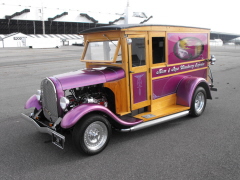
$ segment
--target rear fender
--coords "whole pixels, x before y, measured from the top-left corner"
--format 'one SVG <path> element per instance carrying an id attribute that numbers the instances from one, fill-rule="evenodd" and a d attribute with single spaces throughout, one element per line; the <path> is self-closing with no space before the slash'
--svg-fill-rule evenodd
<path id="1" fill-rule="evenodd" d="M 207 99 L 212 99 L 212 98 L 209 86 L 207 82 L 204 78 L 194 77 L 185 77 L 180 83 L 177 90 L 177 104 L 190 107 L 191 105 L 192 97 L 197 86 L 200 86 L 204 88 L 207 94 Z"/>
<path id="2" fill-rule="evenodd" d="M 36 96 L 37 95 L 34 95 L 30 97 L 25 104 L 24 108 L 27 109 L 34 107 L 38 110 L 39 110 L 43 107 L 42 106 L 38 100 Z"/>
<path id="3" fill-rule="evenodd" d="M 92 112 L 101 112 L 109 117 L 114 121 L 119 124 L 125 126 L 133 126 L 142 122 L 142 120 L 138 120 L 130 122 L 123 121 L 123 120 L 118 117 L 107 108 L 101 105 L 95 104 L 82 104 L 82 105 L 75 107 L 66 114 L 63 118 L 61 122 L 61 127 L 65 129 L 73 127 L 78 121 L 81 121 L 81 118 L 88 114 Z"/>

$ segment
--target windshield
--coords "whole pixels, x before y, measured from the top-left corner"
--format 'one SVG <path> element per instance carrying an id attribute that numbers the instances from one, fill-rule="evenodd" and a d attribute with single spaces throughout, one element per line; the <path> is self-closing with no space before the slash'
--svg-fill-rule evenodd
<path id="1" fill-rule="evenodd" d="M 118 55 L 116 60 L 114 58 L 117 50 L 121 51 L 119 47 L 118 49 L 118 41 L 98 41 L 96 42 L 89 42 L 87 48 L 85 55 L 83 60 L 100 61 L 106 61 L 113 62 L 120 59 Z M 121 52 L 118 52 L 119 56 L 121 54 Z"/>

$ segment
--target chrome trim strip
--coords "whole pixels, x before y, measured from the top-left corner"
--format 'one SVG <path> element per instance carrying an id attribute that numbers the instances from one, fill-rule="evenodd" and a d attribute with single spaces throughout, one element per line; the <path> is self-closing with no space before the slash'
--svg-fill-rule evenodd
<path id="1" fill-rule="evenodd" d="M 171 115 L 160 118 L 153 120 L 141 123 L 130 128 L 126 129 L 120 129 L 120 132 L 130 132 L 139 130 L 155 125 L 165 122 L 179 118 L 186 116 L 189 114 L 189 110 L 185 111 Z"/>

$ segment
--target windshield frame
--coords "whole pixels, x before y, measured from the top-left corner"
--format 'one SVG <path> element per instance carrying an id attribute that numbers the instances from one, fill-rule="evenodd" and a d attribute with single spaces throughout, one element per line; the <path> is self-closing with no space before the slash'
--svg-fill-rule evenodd
<path id="1" fill-rule="evenodd" d="M 79 61 L 84 62 L 101 62 L 116 63 L 116 62 L 118 55 L 121 43 L 121 42 L 120 38 L 114 38 L 109 40 L 107 39 L 101 39 L 87 40 L 86 42 L 86 46 L 85 44 L 84 50 L 82 54 L 81 60 Z M 114 58 L 112 60 L 108 59 L 110 60 L 86 60 L 84 59 L 88 48 L 90 42 L 106 42 L 106 41 L 110 43 L 113 43 L 116 47 L 114 54 Z M 118 43 L 116 44 L 111 41 L 118 41 Z"/>

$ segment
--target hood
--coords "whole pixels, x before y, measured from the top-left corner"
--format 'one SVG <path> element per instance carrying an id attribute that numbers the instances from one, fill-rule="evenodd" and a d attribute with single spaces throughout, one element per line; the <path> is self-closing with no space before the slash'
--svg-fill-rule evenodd
<path id="1" fill-rule="evenodd" d="M 91 85 L 93 85 L 108 82 L 117 80 L 121 79 L 125 77 L 125 73 L 123 69 L 118 67 L 102 67 L 104 68 L 100 68 L 86 69 L 73 72 L 66 73 L 64 74 L 56 75 L 50 78 L 51 79 L 57 79 L 60 83 L 62 87 L 63 90 Z"/>

